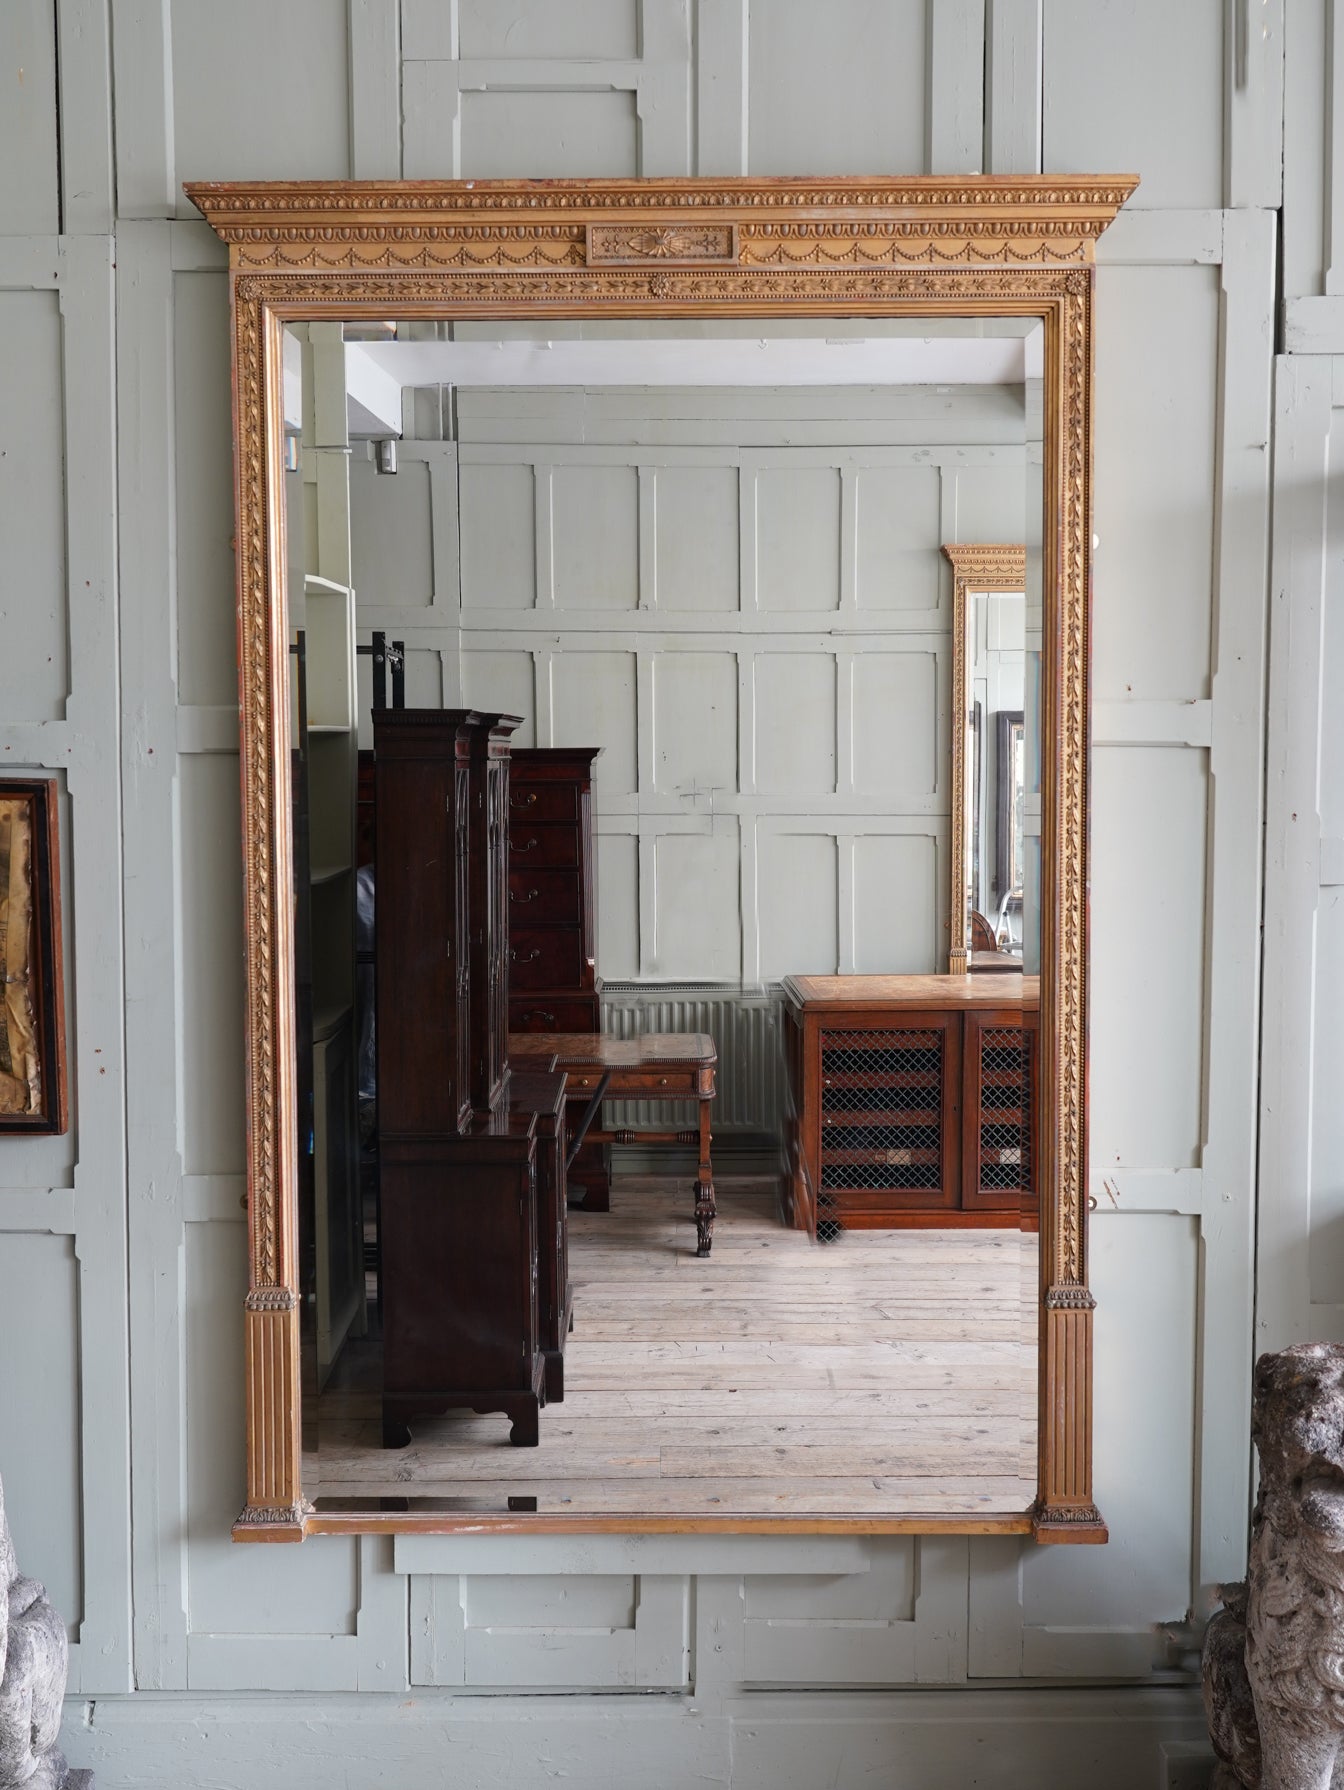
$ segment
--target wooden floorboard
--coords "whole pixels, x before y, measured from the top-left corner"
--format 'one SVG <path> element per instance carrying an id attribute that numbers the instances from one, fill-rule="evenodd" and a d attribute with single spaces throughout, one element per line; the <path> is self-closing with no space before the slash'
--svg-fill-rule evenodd
<path id="1" fill-rule="evenodd" d="M 1036 1239 L 1013 1231 L 863 1231 L 822 1246 L 779 1223 L 774 1188 L 758 1181 L 721 1182 L 713 1254 L 697 1259 L 686 1181 L 644 1176 L 616 1182 L 609 1214 L 572 1212 L 570 1226 L 576 1324 L 565 1355 L 565 1399 L 542 1412 L 540 1447 L 513 1449 L 504 1417 L 457 1413 L 416 1424 L 410 1448 L 385 1452 L 380 1445 L 378 1358 L 368 1345 L 352 1345 L 318 1404 L 317 1453 L 305 1456 L 305 1487 L 312 1498 L 426 1497 L 497 1509 L 533 1497 L 541 1510 L 894 1515 L 1021 1510 L 1035 1496 Z"/>

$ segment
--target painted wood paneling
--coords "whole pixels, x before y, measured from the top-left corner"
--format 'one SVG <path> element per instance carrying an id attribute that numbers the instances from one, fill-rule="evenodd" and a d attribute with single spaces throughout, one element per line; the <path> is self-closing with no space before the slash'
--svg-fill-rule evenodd
<path id="1" fill-rule="evenodd" d="M 749 12 L 748 101 L 750 171 L 759 174 L 867 172 L 897 168 L 922 172 L 925 152 L 925 81 L 927 13 L 923 0 L 831 0 L 821 9 L 804 0 L 754 0 Z M 855 59 L 851 46 L 864 44 L 864 56 Z"/>
<path id="2" fill-rule="evenodd" d="M 68 1751 L 110 1780 L 329 1783 L 333 1771 L 439 1772 L 447 1746 L 461 1781 L 962 1785 L 991 1757 L 1006 1780 L 1178 1783 L 1202 1731 L 1187 1693 L 964 1693 L 881 1705 L 819 1696 L 737 1698 L 751 1656 L 775 1685 L 849 1683 L 873 1621 L 884 1683 L 911 1606 L 820 1539 L 779 1542 L 769 1567 L 691 1537 L 677 1558 L 635 1564 L 620 1537 L 393 1570 L 391 1544 L 267 1550 L 263 1568 L 225 1538 L 238 1499 L 237 1300 L 241 1271 L 235 690 L 225 300 L 218 245 L 172 219 L 188 176 L 1136 168 L 1137 197 L 1100 248 L 1094 912 L 1098 952 L 1150 979 L 1167 964 L 1163 1032 L 1149 1053 L 1160 1121 L 1131 1100 L 1127 988 L 1104 971 L 1093 1003 L 1101 1494 L 1113 1545 L 1086 1557 L 1036 1555 L 1015 1543 L 924 1544 L 915 1668 L 1147 1674 L 1155 1627 L 1240 1569 L 1246 1512 L 1254 1159 L 1268 1191 L 1260 1226 L 1261 1343 L 1339 1332 L 1332 1029 L 1341 821 L 1329 815 L 1340 118 L 1326 104 L 1341 36 L 1333 0 L 587 0 L 565 8 L 484 0 L 90 0 L 11 6 L 0 26 L 0 338 L 19 444 L 2 462 L 9 639 L 0 744 L 15 767 L 63 775 L 76 1130 L 0 1150 L 0 1260 L 28 1262 L 59 1312 L 60 1396 L 35 1413 L 45 1447 L 2 1458 L 22 1556 L 80 1618 Z M 933 652 L 946 621 L 935 573 L 883 588 L 882 557 L 905 552 L 911 476 L 815 459 L 801 482 L 841 490 L 825 602 L 809 613 L 774 601 L 790 571 L 720 547 L 743 517 L 756 535 L 781 464 L 765 452 L 636 469 L 636 602 L 627 639 L 577 641 L 555 607 L 587 574 L 548 466 L 462 466 L 464 601 L 480 625 L 457 666 L 455 443 L 405 444 L 417 576 L 396 596 L 428 630 L 407 630 L 412 700 L 533 699 L 549 737 L 582 740 L 595 689 L 611 702 L 610 779 L 599 818 L 603 967 L 638 975 L 658 908 L 651 876 L 665 827 L 680 851 L 738 828 L 740 879 L 807 891 L 741 938 L 743 969 L 854 967 L 888 854 L 937 864 L 936 795 L 888 836 L 858 831 L 853 796 L 853 677 L 835 650 L 836 789 L 800 789 L 791 811 L 771 770 L 794 657 L 824 665 L 820 630 L 856 604 Z M 678 1698 L 401 1700 L 315 1693 L 406 1691 L 410 1603 L 427 1583 L 503 1570 L 691 1581 L 691 1704 Z M 657 814 L 652 740 L 641 731 L 663 651 L 735 656 L 736 775 L 733 815 Z M 1277 461 L 1262 1135 L 1255 1116 L 1267 464 Z M 480 1653 L 478 1689 L 510 1679 L 532 1650 L 535 1689 L 588 1646 L 519 1594 L 526 1644 Z M 941 530 L 1009 533 L 978 467 L 943 478 Z M 1286 341 L 1272 442 L 1266 404 L 1283 126 Z M 765 1616 L 761 1578 L 835 1573 L 820 1605 L 782 1587 Z M 1136 1348 L 1163 1397 L 1140 1413 L 1120 1375 Z M 123 1702 L 132 1630 L 140 1685 L 177 1697 Z M 304 1631 L 248 1632 L 254 1600 Z M 587 1652 L 590 1689 L 625 1667 Z M 272 1695 L 219 1702 L 218 1688 L 264 1685 Z"/>
<path id="3" fill-rule="evenodd" d="M 1141 205 L 1147 208 L 1217 206 L 1223 199 L 1224 28 L 1233 11 L 1220 0 L 1197 0 L 1174 11 L 1159 0 L 1130 0 L 1126 5 L 1082 8 L 1063 0 L 1043 0 L 1043 108 L 1042 167 L 1051 171 L 1134 169 L 1142 173 Z"/>
<path id="4" fill-rule="evenodd" d="M 8 722 L 63 720 L 70 679 L 67 603 L 65 442 L 64 432 L 62 326 L 55 265 L 56 243 L 50 243 L 52 266 L 48 289 L 0 291 L 0 352 L 3 356 L 6 401 L 0 408 L 0 456 L 5 464 L 0 483 L 0 530 L 11 565 L 25 567 L 23 577 L 7 576 L 0 598 L 0 623 L 7 646 L 0 658 L 0 706 Z"/>
<path id="5" fill-rule="evenodd" d="M 6 1229 L 0 1247 L 0 1357 L 12 1364 L 40 1364 L 40 1372 L 12 1372 L 0 1377 L 0 1434 L 6 1441 L 3 1465 L 5 1510 L 22 1570 L 41 1578 L 72 1639 L 77 1641 L 85 1604 L 82 1555 L 82 1520 L 80 1479 L 78 1266 L 73 1236 Z"/>
<path id="6" fill-rule="evenodd" d="M 351 172 L 349 0 L 290 0 L 278 9 L 267 0 L 234 0 L 225 8 L 208 0 L 171 0 L 171 120 L 174 181 L 264 178 L 283 166 L 287 178 L 350 178 Z M 194 219 L 196 209 L 178 192 L 177 215 Z"/>

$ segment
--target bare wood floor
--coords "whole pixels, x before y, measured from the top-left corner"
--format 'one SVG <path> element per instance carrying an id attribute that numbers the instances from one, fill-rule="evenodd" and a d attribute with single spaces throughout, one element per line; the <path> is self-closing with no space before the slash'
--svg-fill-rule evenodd
<path id="1" fill-rule="evenodd" d="M 305 1488 L 325 1500 L 413 1496 L 500 1510 L 512 1499 L 536 1498 L 538 1508 L 578 1512 L 980 1514 L 1023 1510 L 1035 1497 L 1036 1238 L 1013 1231 L 854 1231 L 824 1246 L 780 1225 L 773 1184 L 724 1178 L 711 1258 L 697 1259 L 690 1198 L 684 1179 L 641 1177 L 616 1182 L 610 1214 L 570 1213 L 575 1325 L 566 1354 L 564 1400 L 543 1410 L 539 1448 L 513 1449 L 505 1417 L 457 1413 L 415 1425 L 411 1447 L 389 1452 L 380 1448 L 377 1347 L 353 1344 L 319 1402 L 316 1456 L 305 1457 Z"/>

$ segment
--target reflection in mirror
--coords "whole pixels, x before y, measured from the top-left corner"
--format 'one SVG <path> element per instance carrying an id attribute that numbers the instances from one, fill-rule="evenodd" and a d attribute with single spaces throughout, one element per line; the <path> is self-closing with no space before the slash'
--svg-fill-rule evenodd
<path id="1" fill-rule="evenodd" d="M 893 319 L 777 322 L 289 324 L 283 351 L 293 793 L 305 1493 L 321 1506 L 685 1514 L 1022 1512 L 1036 1492 L 1036 1195 L 1031 1158 L 1039 942 L 1040 330 L 1032 320 Z M 412 1213 L 386 1076 L 422 1076 L 449 1132 L 450 1066 L 405 1060 L 417 987 L 395 1011 L 376 984 L 470 841 L 479 716 L 511 768 L 508 856 L 496 891 L 426 939 L 422 987 L 501 916 L 514 1075 L 501 1113 L 477 1107 L 434 1201 Z M 512 1283 L 503 1207 L 471 1166 L 492 1138 L 522 1163 L 539 1284 Z M 1017 587 L 946 587 L 940 545 L 951 539 L 1018 543 Z M 712 1145 L 695 1102 L 664 1103 L 691 1039 L 711 1043 Z M 389 817 L 409 734 L 419 763 L 446 751 L 447 780 Z M 958 888 L 971 976 L 946 973 L 948 908 Z M 483 1334 L 541 1365 L 495 1386 Z M 698 1256 L 695 1210 L 712 1152 L 713 1249 Z M 537 1086 L 556 1057 L 570 1079 L 558 1102 Z M 954 731 L 964 725 L 965 781 L 953 797 Z M 624 1099 L 590 1101 L 613 1062 Z M 963 861 L 952 864 L 954 800 L 962 804 Z M 565 1196 L 545 1187 L 572 1151 Z M 581 1048 L 601 1033 L 627 1054 Z"/>

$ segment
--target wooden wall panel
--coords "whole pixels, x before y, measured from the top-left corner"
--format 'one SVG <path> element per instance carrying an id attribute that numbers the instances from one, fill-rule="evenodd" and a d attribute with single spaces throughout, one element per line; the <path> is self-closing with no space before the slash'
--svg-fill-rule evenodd
<path id="1" fill-rule="evenodd" d="M 6 171 L 0 198 L 0 234 L 54 236 L 61 228 L 58 180 L 57 44 L 55 0 L 17 0 L 0 11 L 0 69 L 5 70 L 5 103 L 0 109 L 0 167 Z"/>
<path id="2" fill-rule="evenodd" d="M 284 166 L 289 178 L 348 178 L 352 175 L 349 94 L 348 0 L 293 0 L 278 9 L 267 0 L 234 0 L 225 8 L 206 0 L 171 0 L 171 123 L 175 181 L 263 178 Z M 196 210 L 179 191 L 176 209 L 179 217 L 196 218 Z"/>
<path id="3" fill-rule="evenodd" d="M 758 6 L 749 39 L 748 102 L 750 171 L 759 174 L 833 173 L 898 168 L 922 172 L 925 155 L 925 83 L 927 12 L 922 0 L 891 0 L 877 7 L 864 0 L 831 0 L 821 9 L 804 0 L 772 0 L 767 25 Z M 851 46 L 864 44 L 864 56 L 856 62 Z"/>
<path id="4" fill-rule="evenodd" d="M 1115 1165 L 1161 1168 L 1197 1167 L 1203 1133 L 1204 941 L 1209 784 L 1206 755 L 1196 750 L 1099 747 L 1094 762 L 1092 999 L 1094 1004 L 1091 1161 L 1094 1186 Z M 1155 1070 L 1154 1037 L 1162 1038 L 1161 1069 Z"/>
<path id="5" fill-rule="evenodd" d="M 1124 8 L 1083 9 L 1064 0 L 1043 0 L 1043 166 L 1062 172 L 1107 168 L 1140 169 L 1142 208 L 1218 206 L 1223 200 L 1224 28 L 1232 13 L 1220 0 L 1195 0 L 1175 11 L 1158 0 L 1138 0 Z"/>
<path id="6" fill-rule="evenodd" d="M 21 577 L 11 570 L 0 598 L 0 622 L 7 648 L 0 655 L 0 706 L 9 722 L 63 720 L 70 683 L 67 606 L 65 441 L 60 301 L 52 265 L 49 289 L 0 291 L 0 351 L 5 401 L 0 408 L 0 453 L 7 466 L 0 484 L 0 533 L 11 568 L 24 567 Z"/>
<path id="7" fill-rule="evenodd" d="M 182 1039 L 182 1158 L 187 1174 L 241 1175 L 245 1165 L 243 1054 L 221 1049 L 221 1040 L 242 1038 L 244 991 L 242 969 L 242 890 L 235 875 L 240 831 L 238 768 L 234 754 L 191 755 L 181 767 L 178 803 L 181 860 L 183 948 L 182 987 L 183 1012 L 191 1016 Z"/>
<path id="8" fill-rule="evenodd" d="M 1129 697 L 1190 699 L 1209 693 L 1216 490 L 1210 476 L 1218 423 L 1220 291 L 1216 267 L 1107 266 L 1100 277 L 1097 404 L 1110 423 L 1097 446 L 1097 583 L 1095 692 L 1098 698 Z M 1142 453 L 1129 445 L 1142 437 Z"/>
<path id="9" fill-rule="evenodd" d="M 836 974 L 839 969 L 839 841 L 832 835 L 780 829 L 757 832 L 757 877 L 761 888 L 758 975 L 764 980 L 777 981 L 790 974 Z"/>
<path id="10" fill-rule="evenodd" d="M 185 702 L 224 708 L 237 705 L 237 685 L 232 550 L 232 475 L 227 281 L 217 273 L 184 271 L 174 283 L 173 372 L 177 403 L 196 423 L 175 436 L 176 553 L 177 638 L 181 695 Z"/>
<path id="11" fill-rule="evenodd" d="M 82 1541 L 84 1524 L 80 1478 L 79 1268 L 73 1236 L 6 1228 L 0 1241 L 0 1360 L 29 1369 L 0 1375 L 0 1437 L 4 1437 L 4 1503 L 21 1570 L 41 1578 L 72 1639 L 77 1641 L 85 1607 Z"/>

